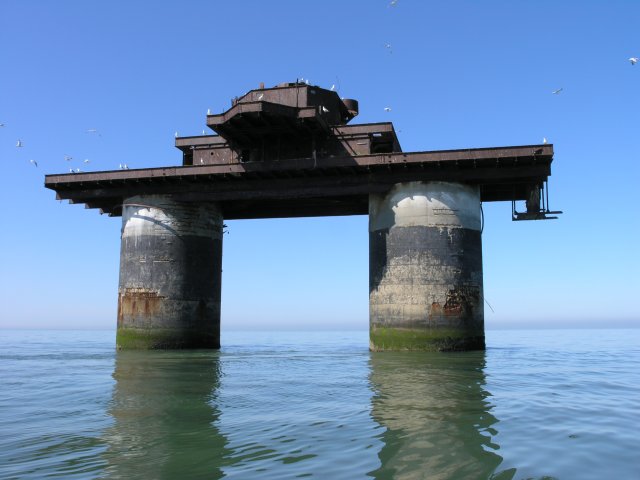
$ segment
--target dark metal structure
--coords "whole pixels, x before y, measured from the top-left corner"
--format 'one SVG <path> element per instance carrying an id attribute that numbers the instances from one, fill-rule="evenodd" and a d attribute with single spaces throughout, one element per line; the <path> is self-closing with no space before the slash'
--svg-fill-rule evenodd
<path id="1" fill-rule="evenodd" d="M 302 83 L 286 83 L 273 88 L 253 90 L 232 102 L 232 107 L 221 115 L 207 115 L 207 125 L 219 134 L 176 138 L 176 145 L 183 153 L 183 166 L 172 167 L 50 175 L 46 175 L 45 186 L 56 191 L 57 198 L 99 209 L 110 216 L 121 216 L 123 199 L 139 194 L 170 194 L 182 201 L 211 201 L 220 203 L 225 219 L 368 214 L 368 194 L 387 191 L 394 184 L 407 181 L 453 181 L 480 185 L 482 202 L 529 200 L 540 196 L 540 191 L 551 172 L 554 148 L 551 144 L 403 153 L 392 123 L 346 125 L 359 112 L 356 100 L 341 100 L 335 92 Z M 541 218 L 545 213 L 538 201 L 529 203 L 527 212 Z"/>
<path id="2" fill-rule="evenodd" d="M 220 269 L 222 219 L 235 219 L 370 214 L 372 349 L 422 348 L 449 349 L 483 348 L 481 241 L 479 223 L 480 202 L 511 201 L 513 220 L 552 219 L 545 187 L 554 157 L 552 144 L 436 151 L 403 152 L 391 122 L 347 125 L 358 113 L 358 101 L 340 98 L 336 92 L 296 81 L 271 88 L 259 88 L 233 100 L 230 108 L 221 114 L 207 115 L 206 124 L 216 134 L 175 138 L 176 147 L 182 151 L 182 166 L 45 176 L 45 186 L 55 191 L 58 199 L 66 199 L 112 216 L 123 216 L 118 346 L 159 347 L 219 346 L 220 275 L 196 273 L 199 258 L 209 258 L 207 269 Z M 200 290 L 218 290 L 210 295 L 190 287 L 196 277 Z M 526 212 L 517 212 L 514 202 L 526 201 Z M 217 325 L 204 336 L 199 334 L 211 321 Z M 417 215 L 423 219 L 414 224 L 403 216 Z M 410 296 L 404 295 L 407 284 L 417 288 Z M 422 198 L 422 207 L 412 204 L 415 196 Z M 155 330 L 166 332 L 161 339 L 154 338 Z M 130 333 L 136 337 L 128 345 L 124 338 Z M 399 342 L 398 331 L 410 336 Z M 442 336 L 435 340 L 423 330 Z M 215 245 L 216 254 L 203 250 Z M 384 338 L 373 334 L 384 331 Z"/>

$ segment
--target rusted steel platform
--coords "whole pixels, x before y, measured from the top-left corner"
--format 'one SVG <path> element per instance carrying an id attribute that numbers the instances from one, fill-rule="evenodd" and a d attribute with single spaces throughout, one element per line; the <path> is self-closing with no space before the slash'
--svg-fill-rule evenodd
<path id="1" fill-rule="evenodd" d="M 134 195 L 160 194 L 171 195 L 176 201 L 194 202 L 211 201 L 219 204 L 226 219 L 367 214 L 369 194 L 388 191 L 395 184 L 411 181 L 440 181 L 457 182 L 479 186 L 483 202 L 494 201 L 527 200 L 531 191 L 542 185 L 550 174 L 553 151 L 551 144 L 403 153 L 392 123 L 346 125 L 357 113 L 357 101 L 340 99 L 335 92 L 301 83 L 288 83 L 272 88 L 252 90 L 242 97 L 233 99 L 231 108 L 222 114 L 207 116 L 207 125 L 219 134 L 176 138 L 175 144 L 183 153 L 183 165 L 172 167 L 46 175 L 45 186 L 57 192 L 57 198 L 99 209 L 110 216 L 121 216 L 123 200 Z"/>

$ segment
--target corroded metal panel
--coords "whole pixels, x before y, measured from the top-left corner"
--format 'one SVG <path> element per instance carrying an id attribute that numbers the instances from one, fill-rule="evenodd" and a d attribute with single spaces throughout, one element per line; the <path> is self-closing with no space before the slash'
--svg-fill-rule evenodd
<path id="1" fill-rule="evenodd" d="M 397 184 L 387 195 L 371 195 L 369 208 L 370 250 L 370 349 L 375 350 L 467 350 L 484 348 L 482 257 L 480 223 L 480 199 L 477 187 L 442 182 Z"/>

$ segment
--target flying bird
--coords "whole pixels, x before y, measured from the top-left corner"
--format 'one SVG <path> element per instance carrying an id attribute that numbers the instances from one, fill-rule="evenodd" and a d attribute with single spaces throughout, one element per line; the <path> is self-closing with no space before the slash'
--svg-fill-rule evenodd
<path id="1" fill-rule="evenodd" d="M 0 123 L 0 127 L 5 127 L 5 124 L 4 123 Z"/>
<path id="2" fill-rule="evenodd" d="M 386 112 L 390 112 L 392 110 L 391 107 L 385 107 L 384 110 Z"/>
<path id="3" fill-rule="evenodd" d="M 30 160 L 29 160 L 31 164 L 32 164 L 36 167 L 38 167 L 38 165 L 37 161 L 36 161 L 32 159 Z"/>
<path id="4" fill-rule="evenodd" d="M 72 156 L 66 155 L 64 156 L 64 160 L 69 161 L 70 161 L 74 158 Z"/>
<path id="5" fill-rule="evenodd" d="M 323 113 L 329 113 L 330 111 L 329 109 L 324 106 L 322 106 L 321 109 Z"/>
<path id="6" fill-rule="evenodd" d="M 258 100 L 262 100 L 264 96 L 264 94 L 262 93 L 258 96 Z"/>
<path id="7" fill-rule="evenodd" d="M 398 0 L 391 0 L 391 2 L 389 4 L 390 7 L 395 7 L 397 4 Z"/>
<path id="8" fill-rule="evenodd" d="M 93 134 L 97 134 L 98 136 L 102 136 L 101 135 L 97 129 L 93 128 L 86 130 L 86 133 Z"/>
<path id="9" fill-rule="evenodd" d="M 21 140 L 17 140 L 16 147 L 23 147 L 23 144 Z"/>
<path id="10" fill-rule="evenodd" d="M 90 163 L 90 159 L 86 159 L 82 162 L 85 164 L 86 164 Z"/>
<path id="11" fill-rule="evenodd" d="M 632 64 L 630 65 L 635 65 L 639 60 L 639 58 L 637 57 L 632 57 L 628 59 L 630 60 L 628 61 Z"/>
<path id="12" fill-rule="evenodd" d="M 558 94 L 562 91 L 563 91 L 563 88 L 559 88 L 559 89 L 553 91 L 552 93 L 557 95 Z"/>
<path id="13" fill-rule="evenodd" d="M 385 48 L 389 50 L 389 53 L 392 53 L 392 45 L 389 43 L 384 44 Z"/>

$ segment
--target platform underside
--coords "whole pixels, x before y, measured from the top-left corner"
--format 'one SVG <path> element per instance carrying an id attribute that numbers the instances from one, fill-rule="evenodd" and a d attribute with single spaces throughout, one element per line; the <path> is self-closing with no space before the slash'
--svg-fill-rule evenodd
<path id="1" fill-rule="evenodd" d="M 342 157 L 292 159 L 273 162 L 253 162 L 218 165 L 205 165 L 53 175 L 46 176 L 45 186 L 55 191 L 58 199 L 66 199 L 73 203 L 81 203 L 112 216 L 121 216 L 123 199 L 136 195 L 155 194 L 173 195 L 176 200 L 190 202 L 218 202 L 226 219 L 264 218 L 367 214 L 369 194 L 387 192 L 394 184 L 415 181 L 444 181 L 480 185 L 482 202 L 524 200 L 530 187 L 542 184 L 550 174 L 553 151 L 552 144 L 527 146 L 403 153 L 374 154 Z"/>

